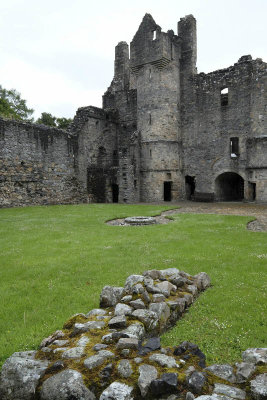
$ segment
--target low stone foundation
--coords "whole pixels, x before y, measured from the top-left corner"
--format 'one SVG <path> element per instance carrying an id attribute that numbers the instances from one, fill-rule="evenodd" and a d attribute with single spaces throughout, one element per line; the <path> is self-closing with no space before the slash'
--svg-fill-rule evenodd
<path id="1" fill-rule="evenodd" d="M 265 368 L 267 360 L 267 349 L 249 349 L 243 353 L 243 362 L 235 365 L 214 365 L 206 367 L 205 356 L 195 344 L 184 342 L 173 348 L 161 348 L 159 336 L 162 332 L 174 325 L 201 292 L 210 286 L 210 277 L 203 272 L 193 276 L 174 268 L 163 270 L 150 270 L 141 275 L 132 275 L 127 278 L 124 287 L 104 286 L 100 298 L 100 308 L 91 310 L 86 314 L 76 314 L 65 323 L 62 329 L 43 340 L 38 351 L 14 353 L 3 365 L 0 378 L 0 399 L 5 400 L 105 400 L 166 399 L 170 400 L 181 399 L 192 400 L 196 397 L 201 400 L 243 400 L 252 398 L 256 400 L 266 399 L 267 376 Z"/>

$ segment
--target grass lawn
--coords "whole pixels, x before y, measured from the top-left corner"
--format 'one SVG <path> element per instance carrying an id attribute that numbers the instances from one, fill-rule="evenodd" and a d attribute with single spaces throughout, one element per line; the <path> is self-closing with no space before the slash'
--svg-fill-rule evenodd
<path id="1" fill-rule="evenodd" d="M 99 295 L 104 284 L 123 285 L 128 275 L 154 268 L 158 269 L 176 267 L 193 275 L 204 270 L 211 276 L 213 286 L 201 295 L 182 320 L 170 331 L 162 337 L 162 345 L 174 346 L 185 340 L 194 341 L 208 357 L 208 362 L 232 362 L 240 359 L 241 352 L 249 347 L 266 347 L 266 307 L 265 290 L 267 258 L 267 233 L 246 231 L 246 223 L 253 218 L 235 216 L 178 214 L 173 217 L 174 222 L 164 225 L 137 227 L 108 226 L 103 222 L 109 219 L 133 215 L 154 215 L 167 208 L 163 206 L 105 204 L 107 205 L 88 205 L 33 207 L 0 210 L 0 366 L 12 352 L 37 348 L 42 339 L 61 327 L 70 316 L 79 312 L 87 312 L 92 308 L 99 306 Z"/>

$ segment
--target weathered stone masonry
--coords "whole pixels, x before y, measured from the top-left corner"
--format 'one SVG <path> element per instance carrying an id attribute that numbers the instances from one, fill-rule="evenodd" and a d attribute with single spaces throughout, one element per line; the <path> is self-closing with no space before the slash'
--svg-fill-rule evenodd
<path id="1" fill-rule="evenodd" d="M 132 275 L 127 278 L 124 287 L 104 286 L 100 296 L 100 309 L 94 309 L 85 314 L 76 314 L 65 323 L 62 330 L 57 331 L 43 340 L 38 351 L 16 352 L 5 361 L 0 376 L 0 396 L 2 400 L 138 400 L 144 399 L 153 400 L 243 400 L 265 400 L 267 395 L 267 348 L 248 349 L 242 353 L 242 361 L 232 366 L 228 364 L 216 364 L 206 367 L 206 357 L 196 344 L 185 341 L 173 348 L 162 348 L 158 335 L 174 324 L 180 318 L 201 292 L 210 286 L 210 277 L 204 272 L 192 276 L 175 268 L 163 270 L 149 270 L 140 275 Z"/>
<path id="2" fill-rule="evenodd" d="M 78 110 L 68 133 L 39 126 L 1 120 L 1 206 L 29 204 L 88 202 L 133 202 L 171 201 L 186 199 L 203 201 L 228 200 L 267 201 L 267 179 L 266 64 L 260 59 L 252 60 L 251 56 L 242 56 L 234 66 L 206 74 L 196 72 L 197 48 L 196 21 L 192 14 L 179 20 L 177 36 L 171 29 L 165 34 L 150 15 L 146 14 L 129 47 L 125 41 L 116 45 L 114 77 L 103 98 L 103 108 L 83 107 Z"/>
<path id="3" fill-rule="evenodd" d="M 36 204 L 45 204 L 74 203 L 82 200 L 81 189 L 78 183 L 75 172 L 75 159 L 77 151 L 76 139 L 62 130 L 15 121 L 8 121 L 0 119 L 0 168 L 1 172 L 0 177 L 0 202 L 1 206 L 16 206 Z"/>

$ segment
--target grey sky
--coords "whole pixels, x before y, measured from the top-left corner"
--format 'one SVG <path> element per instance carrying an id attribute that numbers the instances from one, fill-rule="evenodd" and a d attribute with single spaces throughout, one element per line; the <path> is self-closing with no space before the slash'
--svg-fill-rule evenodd
<path id="1" fill-rule="evenodd" d="M 89 105 L 101 106 L 101 97 L 113 78 L 114 48 L 120 40 L 130 42 L 146 12 L 151 14 L 164 31 L 172 28 L 177 33 L 177 21 L 186 15 L 193 14 L 197 20 L 198 46 L 198 72 L 206 72 L 227 67 L 235 63 L 242 55 L 251 54 L 253 58 L 262 58 L 267 62 L 266 30 L 267 0 L 135 0 L 131 1 L 125 0 L 40 0 L 0 0 L 0 50 L 1 54 L 0 73 L 0 83 L 3 87 L 17 89 L 27 101 L 28 106 L 33 107 L 37 118 L 43 110 L 57 116 L 73 117 L 78 107 Z"/>

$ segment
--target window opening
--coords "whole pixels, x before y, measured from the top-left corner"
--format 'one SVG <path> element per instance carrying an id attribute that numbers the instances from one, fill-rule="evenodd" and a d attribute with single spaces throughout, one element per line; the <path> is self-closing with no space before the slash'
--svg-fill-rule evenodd
<path id="1" fill-rule="evenodd" d="M 156 40 L 156 30 L 154 30 L 153 33 L 153 41 Z"/>
<path id="2" fill-rule="evenodd" d="M 152 77 L 151 70 L 151 69 L 149 69 L 149 78 L 151 81 L 151 75 Z"/>
<path id="3" fill-rule="evenodd" d="M 225 88 L 221 89 L 221 106 L 225 106 L 228 105 L 228 88 Z"/>
<path id="4" fill-rule="evenodd" d="M 152 122 L 152 118 L 150 113 L 149 115 L 149 123 L 151 126 Z"/>
<path id="5" fill-rule="evenodd" d="M 150 159 L 152 156 L 152 150 L 150 148 L 149 155 L 150 153 Z"/>
<path id="6" fill-rule="evenodd" d="M 113 166 L 118 166 L 118 153 L 115 149 L 113 152 Z"/>
<path id="7" fill-rule="evenodd" d="M 230 150 L 231 158 L 237 158 L 239 155 L 239 138 L 237 137 L 234 137 L 230 138 Z"/>

